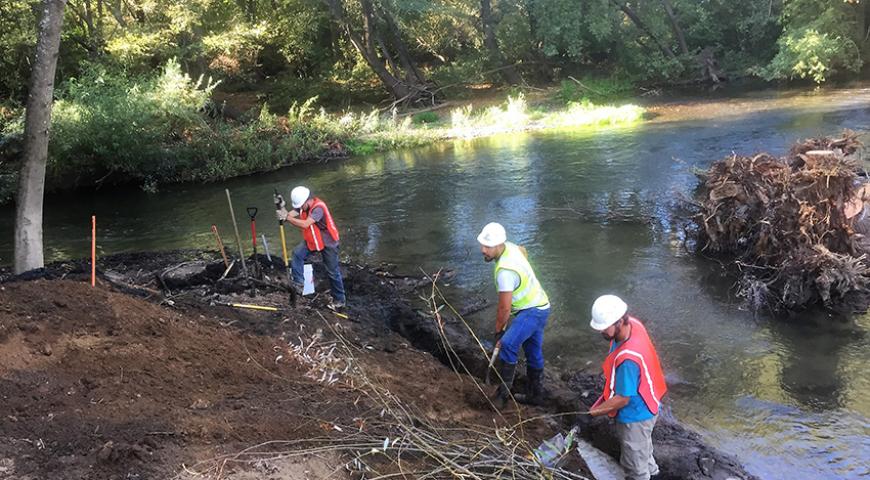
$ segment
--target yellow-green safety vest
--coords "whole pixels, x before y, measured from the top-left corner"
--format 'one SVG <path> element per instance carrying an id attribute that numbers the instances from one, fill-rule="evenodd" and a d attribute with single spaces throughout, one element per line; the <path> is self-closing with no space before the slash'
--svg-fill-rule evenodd
<path id="1" fill-rule="evenodd" d="M 506 241 L 504 251 L 496 262 L 494 270 L 494 278 L 498 289 L 498 274 L 501 269 L 506 269 L 515 272 L 520 277 L 520 285 L 512 292 L 512 313 L 525 309 L 544 306 L 549 303 L 548 297 L 538 281 L 533 270 L 526 257 L 518 246 Z"/>

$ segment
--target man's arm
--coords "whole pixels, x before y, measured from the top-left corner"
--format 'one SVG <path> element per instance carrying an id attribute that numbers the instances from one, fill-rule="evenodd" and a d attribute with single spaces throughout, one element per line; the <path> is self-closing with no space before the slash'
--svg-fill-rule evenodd
<path id="1" fill-rule="evenodd" d="M 629 402 L 630 398 L 619 395 L 615 395 L 589 411 L 589 414 L 594 417 L 605 415 L 618 410 L 626 406 Z"/>
<path id="2" fill-rule="evenodd" d="M 303 220 L 295 216 L 287 216 L 286 221 L 299 228 L 305 229 L 309 227 L 317 221 L 311 217 L 309 217 Z"/>
<path id="3" fill-rule="evenodd" d="M 309 227 L 313 224 L 322 220 L 324 214 L 323 209 L 318 207 L 311 210 L 309 216 L 304 220 L 297 218 L 295 214 L 287 218 L 290 223 L 302 229 L 305 229 Z"/>
<path id="4" fill-rule="evenodd" d="M 608 414 L 624 407 L 630 402 L 631 396 L 638 395 L 638 389 L 640 378 L 640 369 L 636 362 L 632 360 L 626 360 L 617 367 L 615 378 L 614 392 L 614 396 L 595 407 L 589 410 L 592 417 Z"/>
<path id="5" fill-rule="evenodd" d="M 499 333 L 506 329 L 511 312 L 512 298 L 513 293 L 509 291 L 507 292 L 499 292 L 499 296 L 496 321 L 496 332 Z"/>

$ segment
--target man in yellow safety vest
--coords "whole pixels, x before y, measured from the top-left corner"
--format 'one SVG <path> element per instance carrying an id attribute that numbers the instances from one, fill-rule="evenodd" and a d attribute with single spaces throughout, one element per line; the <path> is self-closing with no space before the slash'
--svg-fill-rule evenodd
<path id="1" fill-rule="evenodd" d="M 510 397 L 510 390 L 515 374 L 519 351 L 521 346 L 525 353 L 527 362 L 528 388 L 525 395 L 515 395 L 516 400 L 525 403 L 538 405 L 543 402 L 543 335 L 550 309 L 548 297 L 538 281 L 534 272 L 526 257 L 525 249 L 507 241 L 504 227 L 497 223 L 488 223 L 477 238 L 486 262 L 495 262 L 494 278 L 499 297 L 496 321 L 496 334 L 501 335 L 498 371 L 502 381 L 492 402 L 499 409 L 503 409 Z M 508 327 L 511 315 L 515 316 Z"/>

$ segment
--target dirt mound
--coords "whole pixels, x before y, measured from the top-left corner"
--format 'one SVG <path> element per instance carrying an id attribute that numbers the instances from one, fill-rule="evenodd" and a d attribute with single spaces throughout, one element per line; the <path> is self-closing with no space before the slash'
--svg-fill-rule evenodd
<path id="1" fill-rule="evenodd" d="M 467 428 L 472 424 L 492 429 L 494 414 L 474 382 L 451 372 L 429 354 L 410 347 L 410 342 L 392 332 L 390 322 L 402 315 L 415 315 L 407 304 L 396 300 L 396 284 L 410 285 L 399 277 L 388 278 L 351 269 L 346 277 L 355 302 L 343 318 L 322 307 L 316 300 L 290 308 L 281 292 L 260 297 L 258 303 L 284 304 L 278 313 L 248 311 L 207 304 L 202 298 L 178 296 L 172 308 L 117 292 L 104 283 L 94 288 L 82 281 L 42 280 L 0 283 L 0 391 L 9 414 L 0 427 L 0 465 L 9 465 L 0 478 L 34 479 L 173 478 L 184 464 L 201 473 L 228 475 L 236 467 L 238 478 L 248 478 L 246 471 L 283 475 L 316 467 L 304 462 L 250 463 L 251 456 L 226 464 L 237 452 L 259 444 L 277 444 L 281 453 L 269 448 L 257 450 L 263 458 L 277 458 L 290 450 L 325 441 L 341 446 L 351 431 L 382 439 L 394 434 L 396 427 L 385 422 L 382 405 L 367 392 L 347 383 L 323 381 L 329 360 L 324 352 L 336 350 L 332 330 L 340 331 L 353 353 L 353 364 L 378 386 L 401 400 L 417 423 Z M 530 422 L 524 433 L 534 444 L 553 432 L 541 422 Z M 373 297 L 391 289 L 393 301 L 379 301 L 374 309 L 363 308 Z M 349 459 L 331 452 L 333 471 Z M 500 423 L 516 423 L 502 416 Z"/>
<path id="2" fill-rule="evenodd" d="M 847 132 L 842 138 L 811 139 L 793 147 L 787 157 L 779 158 L 763 153 L 748 157 L 735 155 L 715 163 L 702 176 L 703 184 L 698 193 L 699 210 L 696 219 L 702 252 L 726 258 L 736 266 L 740 277 L 740 293 L 754 309 L 793 310 L 821 303 L 830 306 L 843 301 L 850 293 L 866 291 L 870 282 L 870 268 L 857 245 L 855 232 L 844 208 L 853 198 L 858 186 L 857 166 L 852 158 L 861 146 L 855 133 Z"/>
<path id="3" fill-rule="evenodd" d="M 328 297 L 319 294 L 290 305 L 279 283 L 269 283 L 283 275 L 283 266 L 264 265 L 264 280 L 256 284 L 239 277 L 221 281 L 212 275 L 216 252 L 175 252 L 151 256 L 124 255 L 102 259 L 97 288 L 91 288 L 77 262 L 57 263 L 30 277 L 37 280 L 0 282 L 0 392 L 10 413 L 0 427 L 0 479 L 73 478 L 99 479 L 298 478 L 298 473 L 332 471 L 337 479 L 428 472 L 436 478 L 451 478 L 456 469 L 485 478 L 508 474 L 517 478 L 538 478 L 541 469 L 530 453 L 543 440 L 574 427 L 597 447 L 614 454 L 616 443 L 613 425 L 576 414 L 590 405 L 601 388 L 599 375 L 586 373 L 546 378 L 551 400 L 544 408 L 512 407 L 496 413 L 487 398 L 495 387 L 482 384 L 488 361 L 481 346 L 472 339 L 461 316 L 442 306 L 446 301 L 433 279 L 397 275 L 388 267 L 343 266 L 350 304 L 344 313 L 327 309 Z M 751 478 L 736 462 L 705 446 L 696 435 L 669 419 L 657 439 L 664 478 Z M 580 458 L 573 453 L 565 458 L 572 470 L 552 470 L 552 479 L 576 479 L 589 474 Z M 171 290 L 165 282 L 167 272 L 183 264 L 186 272 Z M 230 302 L 274 306 L 275 312 L 231 308 Z M 481 301 L 475 300 L 458 312 L 480 307 Z M 320 264 L 315 266 L 315 275 L 325 280 Z M 438 281 L 451 277 L 449 272 L 439 272 Z"/>
<path id="4" fill-rule="evenodd" d="M 230 446 L 274 439 L 312 438 L 324 434 L 315 421 L 300 420 L 301 414 L 315 413 L 307 401 L 320 393 L 317 383 L 302 376 L 297 365 L 275 362 L 274 348 L 281 345 L 274 339 L 249 335 L 223 328 L 213 319 L 194 318 L 144 301 L 79 282 L 40 280 L 2 285 L 0 292 L 0 323 L 3 337 L 0 346 L 0 392 L 8 413 L 0 427 L 0 456 L 15 458 L 15 478 L 168 478 L 181 461 L 191 461 L 190 450 L 212 445 Z M 318 405 L 316 413 L 322 417 L 351 415 L 359 410 L 350 394 L 340 391 L 329 392 L 334 405 Z"/>

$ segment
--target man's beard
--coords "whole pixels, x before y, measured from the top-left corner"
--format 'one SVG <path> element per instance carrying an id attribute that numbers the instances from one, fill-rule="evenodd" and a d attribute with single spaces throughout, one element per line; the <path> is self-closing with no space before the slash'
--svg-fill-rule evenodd
<path id="1" fill-rule="evenodd" d="M 608 341 L 613 341 L 615 338 L 616 334 L 615 334 L 612 336 L 611 336 L 604 332 L 601 333 L 601 334 L 604 339 Z"/>
<path id="2" fill-rule="evenodd" d="M 496 258 L 488 256 L 484 254 L 483 255 L 485 262 L 491 262 Z"/>

